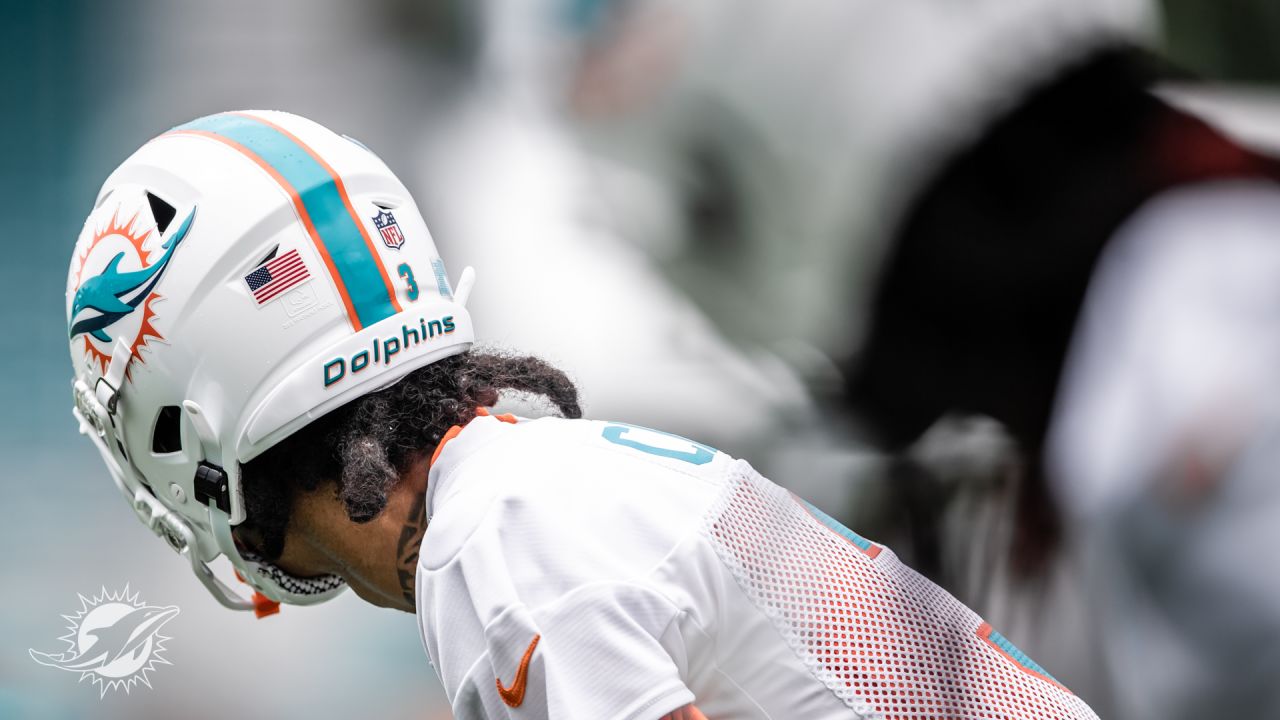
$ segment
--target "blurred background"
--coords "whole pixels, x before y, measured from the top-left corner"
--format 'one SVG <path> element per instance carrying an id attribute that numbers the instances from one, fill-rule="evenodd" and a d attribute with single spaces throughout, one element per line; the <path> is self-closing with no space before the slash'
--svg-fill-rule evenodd
<path id="1" fill-rule="evenodd" d="M 1105 40 L 1132 43 L 1164 59 L 1172 97 L 1254 147 L 1277 148 L 1280 7 L 1265 0 L 1106 2 L 1080 13 L 989 2 L 910 4 L 891 12 L 867 3 L 585 0 L 172 1 L 5 3 L 0 29 L 3 89 L 0 237 L 4 247 L 0 424 L 3 487 L 0 717 L 449 717 L 448 705 L 424 655 L 413 617 L 362 605 L 354 596 L 256 621 L 218 608 L 169 549 L 135 522 L 72 420 L 63 290 L 72 246 L 100 184 L 114 167 L 150 137 L 191 118 L 234 108 L 282 109 L 308 116 L 375 149 L 414 193 L 451 268 L 477 267 L 474 317 L 487 341 L 537 352 L 567 369 L 582 386 L 588 416 L 637 422 L 695 437 L 743 458 L 900 554 L 971 605 L 1107 717 L 1116 706 L 1115 675 L 1089 623 L 1090 591 L 1066 553 L 1041 562 L 1030 583 L 1018 564 L 1021 454 L 1006 428 L 988 417 L 948 417 L 902 454 L 870 449 L 875 431 L 846 402 L 846 362 L 863 349 L 875 291 L 900 220 L 927 177 L 1036 85 Z M 153 687 L 107 695 L 30 660 L 27 649 L 54 651 L 78 597 L 127 585 L 149 602 L 182 608 L 167 628 L 170 666 L 152 673 Z M 1026 47 L 1005 57 L 986 51 L 1011 35 Z M 576 317 L 572 334 L 552 332 L 547 318 Z M 1212 81 L 1202 92 L 1181 89 L 1191 77 Z"/>

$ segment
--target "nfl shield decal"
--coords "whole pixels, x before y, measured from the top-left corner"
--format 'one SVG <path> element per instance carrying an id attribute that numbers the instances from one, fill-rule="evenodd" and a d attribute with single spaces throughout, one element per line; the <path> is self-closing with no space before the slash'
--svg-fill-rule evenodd
<path id="1" fill-rule="evenodd" d="M 393 214 L 388 210 L 382 210 L 372 218 L 375 226 L 379 231 L 385 245 L 390 248 L 398 250 L 405 242 L 405 238 Z"/>

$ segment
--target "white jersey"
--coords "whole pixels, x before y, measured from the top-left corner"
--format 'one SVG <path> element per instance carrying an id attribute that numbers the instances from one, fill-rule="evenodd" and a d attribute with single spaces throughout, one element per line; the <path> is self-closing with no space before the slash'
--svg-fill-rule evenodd
<path id="1" fill-rule="evenodd" d="M 696 442 L 625 424 L 578 420 L 478 417 L 443 446 L 429 472 L 428 523 L 417 570 L 418 616 L 424 644 L 458 718 L 658 718 L 691 702 L 710 718 L 1096 718 L 1087 706 L 952 596 L 901 564 L 891 551 L 862 538 L 756 473 L 750 466 Z"/>

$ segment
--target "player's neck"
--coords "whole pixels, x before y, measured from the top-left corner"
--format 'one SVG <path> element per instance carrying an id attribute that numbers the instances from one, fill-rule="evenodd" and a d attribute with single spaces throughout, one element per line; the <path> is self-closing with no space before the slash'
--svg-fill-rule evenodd
<path id="1" fill-rule="evenodd" d="M 428 464 L 426 458 L 413 462 L 388 497 L 387 506 L 377 517 L 366 523 L 356 523 L 347 518 L 339 500 L 331 495 L 325 500 L 333 504 L 322 513 L 329 516 L 316 524 L 307 541 L 326 558 L 331 571 L 341 576 L 362 599 L 376 605 L 412 612 L 416 610 L 415 581 L 419 547 L 426 529 L 425 496 Z"/>

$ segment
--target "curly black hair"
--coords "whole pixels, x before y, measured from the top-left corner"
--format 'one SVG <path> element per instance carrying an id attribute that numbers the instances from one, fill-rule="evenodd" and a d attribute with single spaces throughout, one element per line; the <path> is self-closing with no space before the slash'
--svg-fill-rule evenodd
<path id="1" fill-rule="evenodd" d="M 419 368 L 389 387 L 361 397 L 320 418 L 240 467 L 247 519 L 244 526 L 255 538 L 254 551 L 274 561 L 282 553 L 295 499 L 299 493 L 313 492 L 329 484 L 344 504 L 348 517 L 356 523 L 369 522 L 385 509 L 389 493 L 411 463 L 433 450 L 451 426 L 464 425 L 476 416 L 477 408 L 494 406 L 503 390 L 546 398 L 564 417 L 581 417 L 577 388 L 564 372 L 537 358 L 490 350 L 471 350 Z"/>

